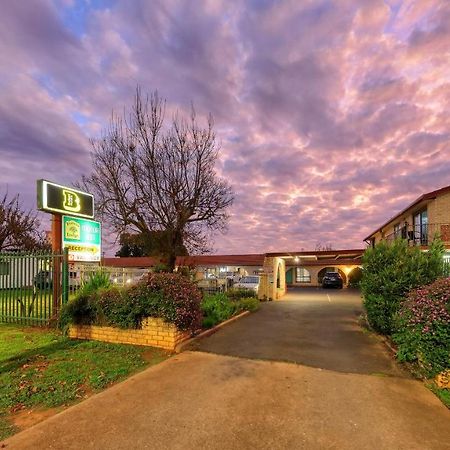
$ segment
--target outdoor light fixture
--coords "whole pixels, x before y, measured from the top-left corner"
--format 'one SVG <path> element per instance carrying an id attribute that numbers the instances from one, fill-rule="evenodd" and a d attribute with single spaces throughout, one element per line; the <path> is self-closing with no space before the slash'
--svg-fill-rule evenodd
<path id="1" fill-rule="evenodd" d="M 297 255 L 294 259 L 294 260 L 297 264 L 299 262 L 299 258 Z"/>

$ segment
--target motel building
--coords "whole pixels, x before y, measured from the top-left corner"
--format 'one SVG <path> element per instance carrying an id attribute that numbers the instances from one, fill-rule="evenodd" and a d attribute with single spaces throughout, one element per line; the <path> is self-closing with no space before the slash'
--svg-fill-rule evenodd
<path id="1" fill-rule="evenodd" d="M 260 282 L 259 297 L 274 300 L 281 299 L 289 287 L 319 287 L 325 273 L 331 271 L 340 273 L 344 281 L 344 286 L 348 285 L 349 277 L 353 270 L 360 269 L 363 249 L 355 250 L 341 250 L 301 252 L 290 252 L 238 255 L 209 255 L 178 257 L 176 263 L 178 267 L 195 267 L 195 278 L 199 281 L 212 277 L 225 278 L 228 274 L 237 276 L 256 275 L 260 276 Z M 124 257 L 120 258 L 104 258 L 103 265 L 109 267 L 117 267 L 139 269 L 150 269 L 161 262 L 158 258 L 150 257 Z"/>
<path id="2" fill-rule="evenodd" d="M 450 186 L 445 187 L 422 195 L 404 209 L 391 218 L 363 240 L 371 247 L 382 241 L 392 241 L 396 239 L 406 239 L 410 245 L 420 246 L 422 250 L 426 251 L 433 240 L 434 236 L 438 235 L 443 242 L 446 249 L 445 259 L 450 261 Z"/>
<path id="3" fill-rule="evenodd" d="M 344 282 L 344 287 L 348 286 L 352 274 L 361 270 L 361 260 L 365 249 L 350 249 L 350 250 L 304 251 L 238 255 L 210 255 L 177 257 L 177 266 L 195 268 L 195 278 L 200 281 L 212 278 L 224 279 L 228 276 L 260 275 L 259 297 L 272 300 L 281 299 L 290 287 L 320 287 L 325 272 L 340 272 Z M 371 247 L 382 241 L 392 241 L 396 239 L 406 239 L 410 245 L 416 245 L 426 252 L 435 235 L 439 235 L 446 248 L 444 258 L 450 262 L 450 185 L 441 189 L 424 194 L 386 222 L 363 240 Z M 141 257 L 139 258 L 104 258 L 103 265 L 113 267 L 150 269 L 162 261 L 151 257 Z"/>

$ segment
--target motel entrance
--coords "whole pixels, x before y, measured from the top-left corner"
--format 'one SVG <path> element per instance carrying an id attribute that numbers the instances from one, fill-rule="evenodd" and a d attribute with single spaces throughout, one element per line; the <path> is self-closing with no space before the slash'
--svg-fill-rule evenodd
<path id="1" fill-rule="evenodd" d="M 260 298 L 265 298 L 273 300 L 278 300 L 283 298 L 289 288 L 299 287 L 320 287 L 322 282 L 323 276 L 328 272 L 339 272 L 344 280 L 344 287 L 348 286 L 352 276 L 355 270 L 360 270 L 363 250 L 339 250 L 303 252 L 269 253 L 265 255 L 263 270 L 261 278 Z"/>

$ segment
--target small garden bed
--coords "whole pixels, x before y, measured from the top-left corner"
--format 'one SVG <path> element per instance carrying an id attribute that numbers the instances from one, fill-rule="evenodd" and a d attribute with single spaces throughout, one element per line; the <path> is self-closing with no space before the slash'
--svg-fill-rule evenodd
<path id="1" fill-rule="evenodd" d="M 60 321 L 61 326 L 69 330 L 69 336 L 80 339 L 91 339 L 104 341 L 156 346 L 174 351 L 178 344 L 206 328 L 212 327 L 244 311 L 255 311 L 259 306 L 259 301 L 253 292 L 248 290 L 230 290 L 229 292 L 203 297 L 197 286 L 186 277 L 179 274 L 159 273 L 149 274 L 147 278 L 135 285 L 123 288 L 111 287 L 108 279 L 100 273 L 95 275 L 63 309 Z"/>
<path id="2" fill-rule="evenodd" d="M 205 296 L 201 304 L 201 308 L 203 315 L 202 325 L 203 329 L 207 329 L 227 320 L 234 316 L 239 314 L 244 311 L 255 311 L 259 308 L 260 303 L 253 291 L 245 289 L 232 289 L 224 293 L 218 293 L 214 295 Z"/>
<path id="3" fill-rule="evenodd" d="M 0 440 L 57 412 L 67 406 L 83 399 L 151 365 L 159 363 L 169 357 L 169 353 L 160 349 L 98 342 L 70 340 L 55 330 L 0 324 Z"/>

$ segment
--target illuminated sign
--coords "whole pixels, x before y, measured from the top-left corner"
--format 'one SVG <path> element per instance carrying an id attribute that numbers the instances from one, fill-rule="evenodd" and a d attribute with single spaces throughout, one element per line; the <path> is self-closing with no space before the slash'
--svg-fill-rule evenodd
<path id="1" fill-rule="evenodd" d="M 94 218 L 94 199 L 92 194 L 87 193 L 71 188 L 59 185 L 55 183 L 44 180 L 37 180 L 37 192 L 38 196 L 37 201 L 38 205 L 38 209 L 52 213 L 63 214 L 67 213 L 79 217 Z"/>
<path id="2" fill-rule="evenodd" d="M 62 242 L 63 248 L 68 248 L 69 257 L 69 261 L 74 262 L 97 262 L 101 260 L 101 226 L 99 222 L 68 216 L 62 216 Z"/>

